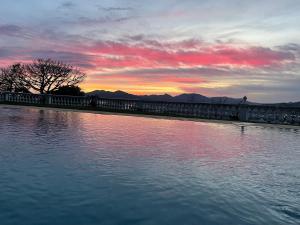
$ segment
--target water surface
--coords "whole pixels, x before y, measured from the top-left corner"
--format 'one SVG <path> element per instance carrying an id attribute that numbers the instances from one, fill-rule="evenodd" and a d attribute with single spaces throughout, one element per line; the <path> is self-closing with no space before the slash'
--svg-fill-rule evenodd
<path id="1" fill-rule="evenodd" d="M 75 225 L 126 224 L 164 225 L 249 224 L 300 224 L 300 131 L 295 128 L 286 128 L 198 122 L 113 115 L 106 115 L 11 106 L 0 106 L 0 225 Z"/>

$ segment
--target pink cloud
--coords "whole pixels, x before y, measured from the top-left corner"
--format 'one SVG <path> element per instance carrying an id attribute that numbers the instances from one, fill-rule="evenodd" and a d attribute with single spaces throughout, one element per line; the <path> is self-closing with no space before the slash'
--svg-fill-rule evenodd
<path id="1" fill-rule="evenodd" d="M 291 51 L 280 48 L 275 49 L 253 46 L 238 47 L 232 44 L 211 44 L 191 39 L 173 42 L 160 42 L 156 40 L 150 40 L 143 37 L 136 37 L 131 40 L 129 39 L 117 42 L 109 41 L 103 41 L 95 43 L 85 44 L 75 42 L 71 42 L 67 45 L 60 48 L 58 47 L 49 50 L 45 50 L 37 48 L 27 49 L 0 49 L 0 66 L 6 66 L 13 62 L 28 62 L 35 58 L 41 57 L 45 58 L 49 57 L 69 63 L 73 64 L 82 68 L 89 76 L 86 86 L 97 84 L 107 87 L 111 87 L 111 84 L 119 85 L 119 90 L 126 86 L 134 85 L 141 87 L 165 86 L 169 88 L 174 87 L 194 88 L 195 84 L 199 84 L 209 82 L 211 76 L 220 76 L 225 74 L 233 77 L 238 73 L 240 76 L 242 70 L 249 70 L 266 67 L 284 65 L 296 60 L 296 55 Z"/>
<path id="2" fill-rule="evenodd" d="M 9 55 L 9 58 L 19 59 L 19 61 L 28 60 L 39 57 L 49 57 L 61 60 L 75 64 L 84 68 L 95 69 L 127 68 L 127 67 L 139 69 L 144 68 L 167 68 L 213 66 L 228 65 L 236 67 L 246 66 L 255 68 L 273 65 L 280 65 L 287 62 L 295 61 L 295 55 L 290 51 L 279 50 L 268 48 L 252 46 L 237 47 L 231 44 L 212 44 L 204 43 L 198 40 L 191 39 L 173 42 L 160 42 L 156 40 L 147 39 L 143 37 L 133 38 L 123 42 L 103 41 L 87 45 L 70 42 L 69 45 L 59 49 L 44 50 L 40 49 L 30 50 L 22 49 L 22 51 L 11 50 L 11 52 L 0 53 L 3 57 Z"/>
<path id="3" fill-rule="evenodd" d="M 232 46 L 219 46 L 197 47 L 195 42 L 184 42 L 173 45 L 174 49 L 170 49 L 170 44 L 165 45 L 168 47 L 150 47 L 144 44 L 138 44 L 132 45 L 127 43 L 111 42 L 101 42 L 89 48 L 87 53 L 102 56 L 104 55 L 115 56 L 116 58 L 111 57 L 106 59 L 98 60 L 99 66 L 116 67 L 135 67 L 139 68 L 144 67 L 149 67 L 166 66 L 170 67 L 179 66 L 198 66 L 221 65 L 260 67 L 273 65 L 295 60 L 295 56 L 289 52 L 279 51 L 261 47 L 247 47 L 239 48 Z M 195 50 L 190 49 L 195 47 Z"/>

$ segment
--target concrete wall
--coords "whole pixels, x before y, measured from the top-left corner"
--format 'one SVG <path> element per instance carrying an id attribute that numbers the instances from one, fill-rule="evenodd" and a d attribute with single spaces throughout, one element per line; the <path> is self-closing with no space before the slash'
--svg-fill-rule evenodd
<path id="1" fill-rule="evenodd" d="M 233 120 L 247 122 L 254 122 L 280 124 L 296 125 L 300 125 L 300 108 L 293 108 L 269 106 L 249 105 L 244 104 L 240 105 L 187 103 L 159 102 L 145 101 L 116 99 L 104 99 L 93 97 L 79 97 L 65 96 L 45 95 L 31 94 L 9 93 L 0 93 L 0 103 L 11 104 L 32 105 L 56 107 L 85 109 L 116 112 L 135 113 L 158 115 L 177 116 L 182 117 L 225 120 Z"/>

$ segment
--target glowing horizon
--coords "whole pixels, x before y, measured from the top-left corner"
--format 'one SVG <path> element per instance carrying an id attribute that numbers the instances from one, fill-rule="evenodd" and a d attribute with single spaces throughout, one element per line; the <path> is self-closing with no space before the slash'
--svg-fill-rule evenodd
<path id="1" fill-rule="evenodd" d="M 3 0 L 0 12 L 0 67 L 16 62 L 26 62 L 39 57 L 57 59 L 77 66 L 88 75 L 86 80 L 81 86 L 84 91 L 101 90 L 115 91 L 120 90 L 135 94 L 164 94 L 197 93 L 209 96 L 219 96 L 240 97 L 247 95 L 251 101 L 266 102 L 300 101 L 300 31 L 298 27 L 300 3 L 296 0 L 283 1 L 275 0 L 243 2 L 232 0 L 228 1 L 222 0 L 215 2 L 190 0 L 182 2 L 167 0 L 149 5 L 147 1 L 113 0 L 98 1 L 94 0 L 84 1 L 69 1 L 59 0 L 55 1 L 21 0 L 17 2 Z"/>

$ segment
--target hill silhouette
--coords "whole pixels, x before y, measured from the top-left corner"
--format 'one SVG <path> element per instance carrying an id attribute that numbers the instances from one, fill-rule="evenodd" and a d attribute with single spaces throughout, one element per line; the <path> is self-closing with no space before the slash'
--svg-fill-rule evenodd
<path id="1" fill-rule="evenodd" d="M 186 93 L 175 96 L 172 96 L 168 94 L 158 95 L 136 95 L 125 92 L 119 90 L 114 92 L 102 90 L 96 90 L 85 94 L 88 95 L 92 95 L 96 96 L 100 98 L 115 99 L 138 100 L 153 101 L 172 102 L 195 103 L 199 103 L 222 104 L 240 104 L 244 98 L 233 98 L 224 96 L 222 97 L 208 97 L 200 94 L 192 93 Z M 282 107 L 289 107 L 300 108 L 300 102 L 277 103 L 264 104 L 260 103 L 253 102 L 247 101 L 247 104 L 254 105 L 268 105 Z"/>
<path id="2" fill-rule="evenodd" d="M 97 96 L 101 98 L 116 99 L 138 100 L 153 101 L 174 102 L 196 103 L 201 103 L 222 104 L 238 104 L 242 102 L 242 98 L 217 97 L 209 97 L 199 94 L 191 93 L 193 94 L 181 94 L 176 96 L 172 96 L 167 94 L 161 95 L 136 95 L 127 93 L 123 91 L 117 91 L 113 92 L 101 90 L 96 90 L 85 94 L 88 95 L 92 95 Z"/>

